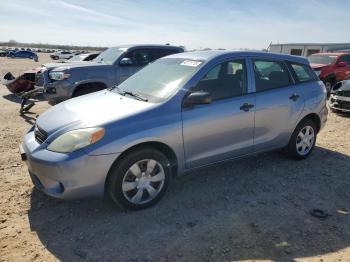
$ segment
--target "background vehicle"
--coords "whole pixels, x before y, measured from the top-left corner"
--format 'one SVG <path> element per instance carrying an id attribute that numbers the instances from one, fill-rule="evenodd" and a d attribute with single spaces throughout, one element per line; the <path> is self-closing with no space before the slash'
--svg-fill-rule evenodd
<path id="1" fill-rule="evenodd" d="M 95 52 L 93 53 L 83 53 L 76 55 L 65 61 L 63 62 L 74 62 L 87 61 L 91 61 L 97 57 L 100 53 L 101 52 Z"/>
<path id="2" fill-rule="evenodd" d="M 60 51 L 56 52 L 49 56 L 54 60 L 65 59 L 69 59 L 73 57 L 75 55 L 72 52 L 68 51 Z"/>
<path id="3" fill-rule="evenodd" d="M 339 82 L 332 88 L 330 98 L 330 103 L 329 105 L 331 110 L 336 113 L 341 112 L 345 112 L 350 113 L 350 80 L 346 80 Z"/>
<path id="4" fill-rule="evenodd" d="M 7 51 L 1 50 L 0 51 L 0 57 L 6 57 L 8 53 Z"/>
<path id="5" fill-rule="evenodd" d="M 115 88 L 70 100 L 53 107 L 38 118 L 36 124 L 27 134 L 21 151 L 35 185 L 49 195 L 59 198 L 68 198 L 109 195 L 116 203 L 126 208 L 138 209 L 147 207 L 157 202 L 165 192 L 172 177 L 177 174 L 226 160 L 282 148 L 293 158 L 304 159 L 310 155 L 314 147 L 319 130 L 323 127 L 327 119 L 326 92 L 324 85 L 316 76 L 305 58 L 256 52 L 208 52 L 203 51 L 177 54 L 159 59 L 132 76 Z"/>
<path id="6" fill-rule="evenodd" d="M 155 60 L 161 57 L 185 51 L 182 48 L 168 45 L 130 45 L 128 46 L 113 47 L 106 50 L 89 63 L 65 63 L 63 66 L 62 63 L 44 65 L 48 69 L 37 75 L 36 86 L 40 87 L 44 87 L 45 91 L 44 95 L 51 104 L 56 103 L 74 97 L 98 91 L 115 85 L 120 83 L 146 65 Z"/>
<path id="7" fill-rule="evenodd" d="M 37 54 L 31 51 L 24 51 L 20 50 L 22 51 L 10 52 L 8 53 L 8 57 L 11 58 L 25 58 L 32 59 L 37 62 L 38 62 L 38 58 Z"/>
<path id="8" fill-rule="evenodd" d="M 332 86 L 336 83 L 343 80 L 350 79 L 350 53 L 319 53 L 315 54 L 309 56 L 308 59 L 312 68 L 313 68 L 315 72 L 324 83 L 325 83 L 328 94 L 330 91 Z"/>

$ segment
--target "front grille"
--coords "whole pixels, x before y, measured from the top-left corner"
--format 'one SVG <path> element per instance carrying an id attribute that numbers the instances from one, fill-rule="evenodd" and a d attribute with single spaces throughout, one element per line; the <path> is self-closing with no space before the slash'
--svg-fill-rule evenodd
<path id="1" fill-rule="evenodd" d="M 350 110 L 350 102 L 348 102 L 344 101 L 340 103 L 341 108 L 343 109 Z"/>
<path id="2" fill-rule="evenodd" d="M 337 90 L 339 91 L 335 91 L 335 94 L 338 96 L 345 96 L 350 97 L 350 91 L 348 90 Z"/>
<path id="3" fill-rule="evenodd" d="M 34 133 L 35 139 L 39 144 L 42 144 L 47 138 L 47 133 L 37 125 L 36 125 L 34 129 Z"/>
<path id="4" fill-rule="evenodd" d="M 343 90 L 342 92 L 342 96 L 345 96 L 350 97 L 350 91 L 347 90 Z"/>

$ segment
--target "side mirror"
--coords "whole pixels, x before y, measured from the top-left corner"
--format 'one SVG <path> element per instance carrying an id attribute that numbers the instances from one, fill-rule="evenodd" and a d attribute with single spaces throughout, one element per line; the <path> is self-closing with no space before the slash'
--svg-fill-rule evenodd
<path id="1" fill-rule="evenodd" d="M 133 63 L 133 61 L 129 58 L 122 58 L 120 62 L 118 63 L 123 66 L 124 65 L 132 65 Z"/>
<path id="2" fill-rule="evenodd" d="M 197 91 L 199 92 L 194 92 L 188 95 L 184 102 L 184 104 L 188 106 L 192 105 L 205 104 L 209 104 L 212 102 L 212 98 L 210 94 L 210 93 L 202 91 Z"/>
<path id="3" fill-rule="evenodd" d="M 346 67 L 347 65 L 347 63 L 343 61 L 342 61 L 338 63 L 337 66 L 338 67 Z"/>

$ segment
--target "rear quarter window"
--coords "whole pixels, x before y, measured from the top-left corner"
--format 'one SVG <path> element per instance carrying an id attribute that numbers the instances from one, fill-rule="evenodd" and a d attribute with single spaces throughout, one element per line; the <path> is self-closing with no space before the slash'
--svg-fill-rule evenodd
<path id="1" fill-rule="evenodd" d="M 283 62 L 279 61 L 268 60 L 260 59 L 253 59 L 253 63 L 255 76 L 256 91 L 259 92 L 287 86 L 291 85 L 291 81 L 289 73 L 287 68 Z"/>
<path id="2" fill-rule="evenodd" d="M 307 65 L 302 64 L 290 63 L 290 65 L 295 76 L 297 81 L 301 83 L 306 82 L 308 82 L 318 80 L 317 77 L 311 68 Z"/>

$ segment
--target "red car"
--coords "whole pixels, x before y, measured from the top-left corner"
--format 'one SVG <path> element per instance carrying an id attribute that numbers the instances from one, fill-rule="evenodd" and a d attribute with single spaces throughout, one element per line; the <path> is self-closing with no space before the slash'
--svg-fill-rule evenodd
<path id="1" fill-rule="evenodd" d="M 343 80 L 350 79 L 350 53 L 318 53 L 309 56 L 308 59 L 312 68 L 319 77 L 325 84 L 328 92 L 330 92 L 331 87 L 336 83 Z"/>

